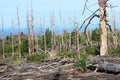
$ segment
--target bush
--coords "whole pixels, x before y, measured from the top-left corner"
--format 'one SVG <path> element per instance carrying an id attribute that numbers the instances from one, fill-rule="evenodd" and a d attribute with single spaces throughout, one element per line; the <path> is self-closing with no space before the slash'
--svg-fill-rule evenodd
<path id="1" fill-rule="evenodd" d="M 19 59 L 19 55 L 20 54 L 16 53 L 14 55 L 10 57 L 12 66 L 17 66 L 21 64 L 21 60 Z"/>
<path id="2" fill-rule="evenodd" d="M 27 56 L 26 60 L 27 58 L 27 62 L 36 62 L 47 57 L 47 55 L 43 53 L 37 53 L 33 54 L 29 56 Z"/>
<path id="3" fill-rule="evenodd" d="M 63 52 L 59 54 L 59 56 L 67 58 L 67 57 L 70 58 L 75 58 L 75 56 L 79 53 L 73 52 Z"/>
<path id="4" fill-rule="evenodd" d="M 90 46 L 86 46 L 85 49 L 86 53 L 90 55 L 96 55 L 96 50 L 98 50 L 94 47 Z"/>
<path id="5" fill-rule="evenodd" d="M 95 28 L 97 29 L 93 30 L 92 35 L 92 40 L 95 41 L 100 41 L 100 34 L 99 29 Z"/>
<path id="6" fill-rule="evenodd" d="M 108 50 L 108 52 L 110 55 L 115 54 L 120 54 L 120 47 L 119 46 L 116 48 Z"/>
<path id="7" fill-rule="evenodd" d="M 75 57 L 74 67 L 78 70 L 82 70 L 80 71 L 85 72 L 87 70 L 87 66 L 88 68 L 91 64 L 91 62 L 89 61 L 87 56 L 89 56 L 82 53 L 79 54 L 79 55 Z"/>

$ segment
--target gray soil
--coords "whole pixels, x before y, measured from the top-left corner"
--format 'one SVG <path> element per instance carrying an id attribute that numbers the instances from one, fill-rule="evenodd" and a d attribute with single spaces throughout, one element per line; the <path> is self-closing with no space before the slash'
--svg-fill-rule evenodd
<path id="1" fill-rule="evenodd" d="M 58 58 L 54 59 L 48 59 L 33 63 L 27 63 L 25 62 L 18 66 L 11 66 L 10 64 L 10 60 L 8 59 L 2 60 L 4 59 L 0 59 L 0 80 L 120 80 L 120 75 L 118 72 L 118 74 L 102 72 L 95 72 L 94 70 L 92 71 L 88 69 L 88 71 L 84 73 L 76 70 L 75 69 L 73 66 L 74 59 L 73 61 L 73 59 L 63 58 Z M 104 61 L 109 62 L 120 64 L 120 57 L 118 56 L 110 56 L 108 57 L 97 57 L 91 58 L 91 60 L 96 61 L 98 62 L 103 60 L 104 58 Z"/>

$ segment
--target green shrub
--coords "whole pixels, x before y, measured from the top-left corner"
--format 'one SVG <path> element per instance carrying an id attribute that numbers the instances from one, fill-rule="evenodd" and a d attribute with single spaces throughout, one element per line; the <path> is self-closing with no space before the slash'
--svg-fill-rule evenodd
<path id="1" fill-rule="evenodd" d="M 19 55 L 20 54 L 16 53 L 14 55 L 10 57 L 11 61 L 11 65 L 14 66 L 20 65 L 21 63 L 21 59 L 20 61 Z"/>
<path id="2" fill-rule="evenodd" d="M 92 41 L 100 41 L 100 34 L 99 29 L 95 28 L 97 29 L 93 30 L 92 35 Z"/>
<path id="3" fill-rule="evenodd" d="M 47 57 L 47 55 L 43 53 L 36 53 L 34 54 L 33 54 L 29 56 L 27 56 L 26 60 L 27 58 L 27 62 L 34 62 L 38 61 Z"/>
<path id="4" fill-rule="evenodd" d="M 85 52 L 90 55 L 96 55 L 96 48 L 91 46 L 86 46 L 85 48 Z"/>
<path id="5" fill-rule="evenodd" d="M 82 70 L 80 71 L 84 72 L 88 69 L 86 68 L 91 65 L 91 63 L 88 59 L 88 55 L 81 53 L 79 55 L 75 57 L 74 67 L 78 70 Z"/>
<path id="6" fill-rule="evenodd" d="M 58 55 L 61 57 L 63 57 L 68 58 L 66 57 L 71 58 L 75 58 L 75 56 L 79 53 L 73 52 L 62 52 Z"/>
<path id="7" fill-rule="evenodd" d="M 120 47 L 119 46 L 116 48 L 108 50 L 108 52 L 110 55 L 115 54 L 120 54 Z"/>

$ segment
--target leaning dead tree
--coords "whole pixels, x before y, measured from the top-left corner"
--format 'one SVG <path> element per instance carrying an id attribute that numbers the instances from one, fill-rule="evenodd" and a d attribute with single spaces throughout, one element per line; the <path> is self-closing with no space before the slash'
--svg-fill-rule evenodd
<path id="1" fill-rule="evenodd" d="M 4 38 L 4 25 L 3 18 L 3 14 L 2 16 L 2 50 L 3 58 L 5 58 L 4 47 L 5 43 Z"/>
<path id="2" fill-rule="evenodd" d="M 94 12 L 86 19 L 78 30 L 80 30 L 84 24 L 88 21 L 88 22 L 85 27 L 85 31 L 84 32 L 86 36 L 86 30 L 89 25 L 91 22 L 95 17 L 100 18 L 100 22 L 98 23 L 100 23 L 99 27 L 100 31 L 100 55 L 103 56 L 107 55 L 108 54 L 107 49 L 107 25 L 110 29 L 111 31 L 111 27 L 107 22 L 106 17 L 106 13 L 107 1 L 109 0 L 98 0 L 99 9 L 98 9 Z M 88 0 L 86 0 L 83 12 L 84 14 L 86 6 Z M 99 11 L 99 14 L 96 13 Z"/>

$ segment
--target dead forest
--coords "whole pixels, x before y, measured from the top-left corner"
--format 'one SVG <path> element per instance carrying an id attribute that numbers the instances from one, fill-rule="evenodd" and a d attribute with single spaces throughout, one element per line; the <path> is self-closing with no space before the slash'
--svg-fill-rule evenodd
<path id="1" fill-rule="evenodd" d="M 11 34 L 10 34 L 6 36 L 5 33 L 4 25 L 5 25 L 3 13 L 1 16 L 1 28 L 0 49 L 0 80 L 55 80 L 112 80 L 116 79 L 119 80 L 120 74 L 119 76 L 120 70 L 120 31 L 116 26 L 116 16 L 114 10 L 116 6 L 108 5 L 109 0 L 98 0 L 98 9 L 93 12 L 84 21 L 80 23 L 79 19 L 75 16 L 72 16 L 72 20 L 71 22 L 71 17 L 67 18 L 67 21 L 62 15 L 62 13 L 60 9 L 59 12 L 59 18 L 57 18 L 56 20 L 54 11 L 51 12 L 49 19 L 49 27 L 47 27 L 45 17 L 43 16 L 39 18 L 34 16 L 34 10 L 31 2 L 31 6 L 30 10 L 26 9 L 25 22 L 23 22 L 27 25 L 25 26 L 27 30 L 26 31 L 27 33 L 22 32 L 21 29 L 21 23 L 19 13 L 19 7 L 16 7 L 16 18 L 15 20 L 11 20 Z M 94 18 L 98 18 L 99 22 L 95 29 L 91 29 L 89 30 L 88 28 Z M 74 26 L 72 31 L 65 30 L 65 28 L 63 31 L 62 27 L 66 28 L 66 25 L 70 25 Z M 86 11 L 87 10 L 88 10 L 87 4 L 88 0 L 86 0 L 84 4 L 84 8 L 82 14 L 84 15 Z M 109 18 L 107 10 L 107 8 L 110 8 L 113 13 L 111 18 Z M 59 21 L 59 25 L 60 27 L 59 32 L 56 31 L 57 25 L 56 21 Z M 35 20 L 37 19 L 39 24 L 36 26 L 35 24 Z M 14 33 L 17 26 L 17 34 Z M 39 25 L 39 30 L 35 30 Z"/>

